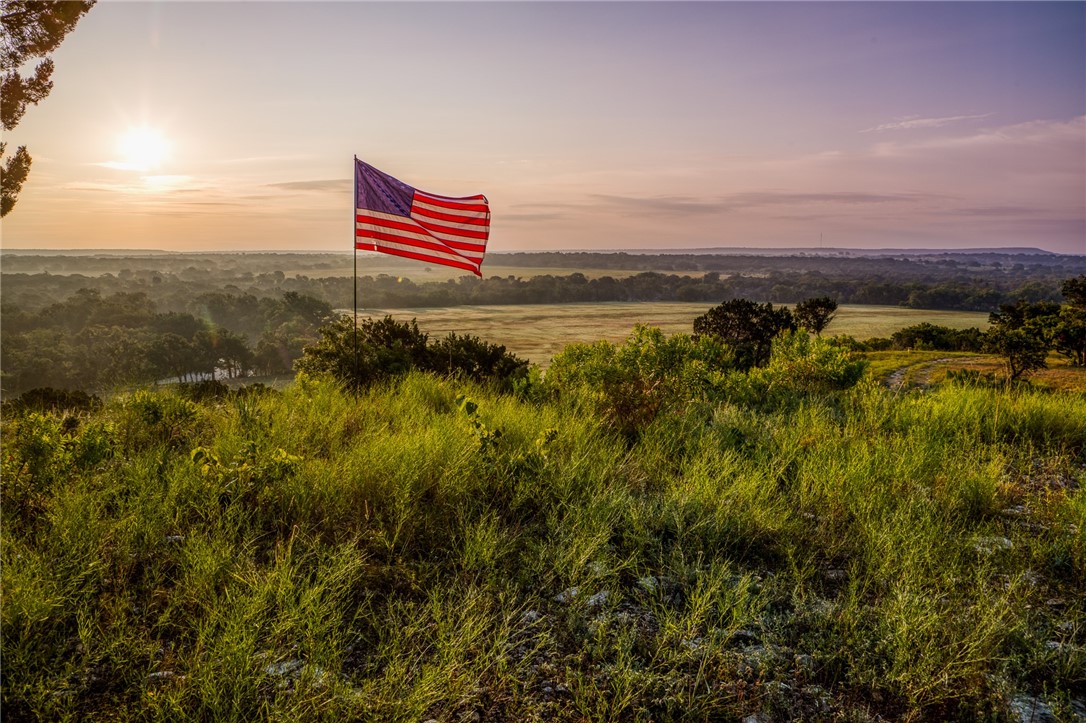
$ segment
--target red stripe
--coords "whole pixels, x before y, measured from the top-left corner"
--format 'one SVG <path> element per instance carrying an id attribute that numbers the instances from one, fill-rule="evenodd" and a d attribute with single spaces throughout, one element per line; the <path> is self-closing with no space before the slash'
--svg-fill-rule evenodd
<path id="1" fill-rule="evenodd" d="M 411 211 L 412 215 L 421 215 L 440 220 L 473 225 L 489 226 L 489 217 L 485 218 L 465 217 L 452 214 L 447 214 L 423 208 L 413 205 Z"/>
<path id="2" fill-rule="evenodd" d="M 419 226 L 428 231 L 435 233 L 441 233 L 453 235 L 469 239 L 477 239 L 484 242 L 488 239 L 489 229 L 481 231 L 466 230 L 447 227 L 421 219 L 418 222 Z"/>
<path id="3" fill-rule="evenodd" d="M 485 203 L 480 204 L 466 203 L 453 199 L 448 199 L 436 197 L 420 192 L 416 191 L 415 196 L 421 200 L 432 205 L 453 209 L 457 209 L 467 211 L 489 211 L 489 206 Z M 482 198 L 485 202 L 485 197 L 481 196 L 475 196 L 465 200 L 472 200 Z"/>
<path id="4" fill-rule="evenodd" d="M 435 233 L 443 233 L 458 236 L 467 239 L 477 239 L 485 242 L 488 238 L 488 232 L 469 231 L 450 228 L 427 222 L 419 221 L 413 223 L 408 220 L 401 222 L 361 215 L 356 214 L 356 222 L 365 223 L 412 232 Z M 474 244 L 466 241 L 470 250 L 485 250 L 485 244 Z M 443 238 L 441 242 L 447 242 Z"/>
<path id="5" fill-rule="evenodd" d="M 384 253 L 426 262 L 434 263 L 463 269 L 471 272 L 478 276 L 482 276 L 481 272 L 478 266 L 438 257 L 434 257 L 423 254 L 418 254 L 398 249 L 393 249 L 378 247 L 375 250 L 368 245 L 360 245 L 356 244 L 357 248 L 369 250 L 374 250 Z"/>
<path id="6" fill-rule="evenodd" d="M 361 223 L 368 223 L 382 226 L 388 228 L 393 228 L 406 231 L 419 232 L 421 228 L 423 232 L 427 231 L 421 225 L 405 217 L 404 222 L 400 222 L 360 215 L 356 215 L 356 222 Z"/>
<path id="7" fill-rule="evenodd" d="M 424 248 L 434 251 L 439 251 L 458 255 L 454 247 L 443 243 L 439 241 L 433 242 L 425 241 L 389 234 L 379 232 L 367 229 L 356 229 L 356 237 L 370 238 L 422 248 Z M 476 251 L 476 249 L 464 249 L 467 250 Z"/>

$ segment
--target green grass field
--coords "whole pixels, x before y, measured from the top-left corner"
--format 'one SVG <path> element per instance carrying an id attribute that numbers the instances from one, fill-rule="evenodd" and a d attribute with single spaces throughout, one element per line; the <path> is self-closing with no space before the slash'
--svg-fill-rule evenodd
<path id="1" fill-rule="evenodd" d="M 95 412 L 9 415 L 2 426 L 2 702 L 5 720 L 212 721 L 794 721 L 1072 721 L 1086 702 L 1086 407 L 1076 395 L 945 385 L 920 393 L 899 393 L 869 382 L 836 391 L 804 392 L 831 356 L 720 378 L 691 402 L 684 393 L 639 422 L 635 436 L 618 435 L 597 407 L 601 388 L 570 386 L 523 399 L 417 373 L 353 397 L 328 380 L 302 378 L 281 392 L 257 392 L 195 402 L 170 389 L 120 395 Z M 612 399 L 657 393 L 661 385 L 611 387 Z"/>
<path id="2" fill-rule="evenodd" d="M 662 328 L 666 334 L 691 333 L 693 320 L 713 306 L 707 303 L 645 302 L 640 303 L 600 303 L 588 304 L 467 306 L 417 309 L 359 309 L 359 316 L 379 318 L 388 314 L 401 321 L 416 318 L 421 328 L 434 336 L 443 336 L 450 332 L 476 335 L 495 343 L 502 344 L 521 357 L 543 366 L 568 343 L 602 340 L 620 341 L 628 336 L 636 323 Z M 974 327 L 987 328 L 987 314 L 976 312 L 932 311 L 883 306 L 843 305 L 824 334 L 828 336 L 847 334 L 861 340 L 877 336 L 887 337 L 898 329 L 925 322 L 962 329 Z"/>

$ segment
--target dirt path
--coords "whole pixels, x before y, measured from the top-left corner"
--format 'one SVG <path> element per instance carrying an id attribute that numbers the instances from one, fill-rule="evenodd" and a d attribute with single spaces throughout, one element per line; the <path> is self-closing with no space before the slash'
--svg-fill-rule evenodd
<path id="1" fill-rule="evenodd" d="M 912 377 L 909 381 L 909 387 L 928 388 L 929 380 L 937 365 L 944 364 L 955 360 L 951 358 L 942 358 L 934 360 L 919 362 L 901 367 L 896 369 L 887 376 L 884 382 L 888 388 L 896 390 L 904 388 L 906 384 L 906 378 L 912 371 Z"/>

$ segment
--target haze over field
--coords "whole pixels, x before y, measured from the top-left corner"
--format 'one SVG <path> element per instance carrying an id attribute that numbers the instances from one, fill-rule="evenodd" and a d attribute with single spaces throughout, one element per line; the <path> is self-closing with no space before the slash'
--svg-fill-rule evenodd
<path id="1" fill-rule="evenodd" d="M 5 248 L 152 248 L 176 250 L 351 249 L 351 158 L 354 154 L 417 188 L 450 195 L 488 194 L 493 217 L 490 250 L 818 246 L 853 248 L 1035 247 L 1063 253 L 1086 253 L 1086 5 L 1079 3 L 201 3 L 100 2 L 56 51 L 55 89 L 4 140 L 30 148 L 34 164 L 14 212 L 4 219 Z"/>

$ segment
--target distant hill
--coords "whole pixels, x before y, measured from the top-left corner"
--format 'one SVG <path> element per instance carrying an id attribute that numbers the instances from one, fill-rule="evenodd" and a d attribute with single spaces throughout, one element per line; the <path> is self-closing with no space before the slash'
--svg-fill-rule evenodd
<path id="1" fill-rule="evenodd" d="M 623 252 L 633 254 L 661 255 L 676 254 L 758 256 L 793 256 L 797 255 L 820 256 L 869 257 L 891 256 L 900 257 L 925 256 L 978 255 L 1044 255 L 1053 256 L 1061 254 L 1037 248 L 1026 247 L 942 249 L 866 249 L 799 247 L 788 248 L 718 247 L 708 247 L 692 249 L 674 249 L 628 250 Z"/>

